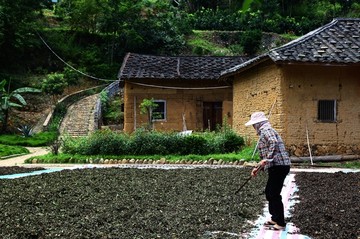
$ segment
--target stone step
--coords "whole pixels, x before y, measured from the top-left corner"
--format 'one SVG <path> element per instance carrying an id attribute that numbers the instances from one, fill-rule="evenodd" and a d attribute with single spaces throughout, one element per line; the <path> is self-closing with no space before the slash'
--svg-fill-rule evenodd
<path id="1" fill-rule="evenodd" d="M 86 97 L 80 100 L 69 107 L 60 127 L 60 135 L 69 135 L 73 137 L 83 136 L 87 135 L 94 130 L 89 126 L 93 125 L 94 115 L 94 109 L 98 95 L 98 94 Z"/>

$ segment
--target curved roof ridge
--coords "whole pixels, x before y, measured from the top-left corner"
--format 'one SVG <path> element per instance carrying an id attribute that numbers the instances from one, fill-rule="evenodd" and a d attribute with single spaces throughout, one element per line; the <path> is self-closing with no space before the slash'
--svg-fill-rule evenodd
<path id="1" fill-rule="evenodd" d="M 273 49 L 268 52 L 269 57 L 275 62 L 281 61 L 284 62 L 315 62 L 328 64 L 332 63 L 339 64 L 360 63 L 360 18 L 335 18 L 333 21 L 308 33 L 303 36 L 277 48 Z"/>
<path id="2" fill-rule="evenodd" d="M 305 41 L 314 36 L 314 34 L 315 34 L 319 33 L 323 31 L 331 26 L 332 26 L 338 21 L 337 17 L 336 19 L 334 19 L 329 23 L 314 30 L 309 32 L 306 34 L 300 37 L 285 44 L 281 46 L 270 50 L 269 53 L 273 51 L 275 51 L 279 49 L 284 49 L 288 47 L 292 47 L 295 45 Z"/>

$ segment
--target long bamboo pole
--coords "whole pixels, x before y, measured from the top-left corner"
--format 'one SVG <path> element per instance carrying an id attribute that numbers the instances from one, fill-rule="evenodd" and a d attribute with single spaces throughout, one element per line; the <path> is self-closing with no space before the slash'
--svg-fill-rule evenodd
<path id="1" fill-rule="evenodd" d="M 306 131 L 307 143 L 310 157 L 311 163 L 312 166 L 313 164 L 313 162 L 311 150 L 309 140 L 309 138 L 308 127 L 306 123 Z"/>

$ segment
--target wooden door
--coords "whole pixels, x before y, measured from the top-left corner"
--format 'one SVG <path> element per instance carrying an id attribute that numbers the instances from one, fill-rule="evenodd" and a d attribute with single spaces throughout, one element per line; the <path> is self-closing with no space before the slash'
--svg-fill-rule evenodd
<path id="1" fill-rule="evenodd" d="M 222 125 L 222 102 L 203 102 L 203 128 L 204 130 L 209 129 L 207 130 L 213 131 L 216 129 L 217 125 Z"/>

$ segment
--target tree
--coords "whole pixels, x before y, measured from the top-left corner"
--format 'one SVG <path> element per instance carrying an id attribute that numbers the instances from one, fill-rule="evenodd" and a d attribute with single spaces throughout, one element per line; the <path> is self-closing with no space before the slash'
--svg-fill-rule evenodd
<path id="1" fill-rule="evenodd" d="M 140 113 L 143 114 L 147 114 L 148 120 L 148 129 L 151 130 L 153 129 L 153 118 L 154 120 L 153 114 L 153 110 L 157 108 L 158 106 L 158 104 L 156 104 L 153 98 L 151 99 L 143 99 L 143 100 L 139 107 L 140 107 Z"/>
<path id="2" fill-rule="evenodd" d="M 62 0 L 58 6 L 56 12 L 64 18 L 71 28 L 92 33 L 99 33 L 111 35 L 117 37 L 117 40 L 113 39 L 113 45 L 117 42 L 123 42 L 125 51 L 138 52 L 142 50 L 144 53 L 161 54 L 160 49 L 165 49 L 167 54 L 171 54 L 180 52 L 181 48 L 185 44 L 184 37 L 185 26 L 182 13 L 167 0 L 146 0 L 140 1 L 126 0 Z"/>
<path id="3" fill-rule="evenodd" d="M 21 107 L 26 105 L 27 104 L 25 100 L 21 94 L 24 93 L 34 93 L 41 92 L 41 90 L 34 88 L 29 87 L 25 87 L 19 88 L 11 92 L 10 91 L 10 83 L 7 91 L 5 87 L 7 82 L 5 79 L 0 82 L 0 86 L 1 106 L 0 119 L 2 123 L 2 131 L 0 132 L 6 132 L 7 130 L 8 121 L 9 113 L 10 109 L 14 107 Z M 12 101 L 13 100 L 11 99 L 16 99 L 19 103 Z"/>
<path id="4" fill-rule="evenodd" d="M 68 84 L 67 83 L 64 78 L 64 75 L 59 73 L 50 73 L 52 74 L 48 74 L 47 76 L 42 82 L 41 88 L 43 92 L 52 96 L 53 98 L 53 102 L 55 103 L 57 99 L 57 96 L 61 95 L 64 91 Z"/>
<path id="5" fill-rule="evenodd" d="M 23 54 L 24 49 L 36 45 L 39 41 L 35 42 L 34 33 L 34 29 L 36 29 L 42 16 L 42 10 L 51 4 L 51 0 L 0 0 L 0 60 L 8 64 L 12 60 L 18 59 L 20 54 Z"/>
<path id="6" fill-rule="evenodd" d="M 107 1 L 101 0 L 62 0 L 56 7 L 57 14 L 61 15 L 68 23 L 72 29 L 82 31 L 93 33 L 98 31 L 98 24 L 104 16 L 104 10 L 107 4 Z"/>

